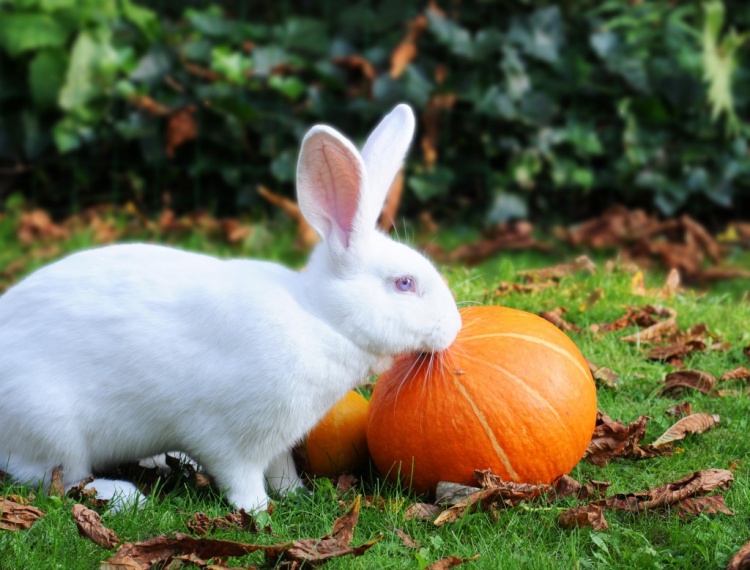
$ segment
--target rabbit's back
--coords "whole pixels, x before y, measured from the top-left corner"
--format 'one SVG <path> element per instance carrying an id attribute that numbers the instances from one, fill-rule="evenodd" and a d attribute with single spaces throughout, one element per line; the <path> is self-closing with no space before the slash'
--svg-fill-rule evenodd
<path id="1" fill-rule="evenodd" d="M 274 415 L 288 415 L 288 401 L 277 397 L 284 388 L 273 382 L 276 369 L 296 370 L 289 321 L 304 323 L 309 316 L 300 313 L 293 292 L 295 273 L 278 265 L 256 261 L 228 261 L 158 246 L 142 245 L 119 245 L 81 252 L 38 271 L 0 297 L 0 421 L 5 441 L 0 443 L 0 453 L 26 455 L 22 467 L 30 470 L 35 458 L 42 465 L 56 449 L 81 456 L 77 463 L 96 467 L 176 449 L 204 455 L 213 441 L 221 441 L 233 420 L 243 413 L 242 425 L 250 432 L 264 434 Z M 284 347 L 274 359 L 267 354 L 275 347 Z"/>

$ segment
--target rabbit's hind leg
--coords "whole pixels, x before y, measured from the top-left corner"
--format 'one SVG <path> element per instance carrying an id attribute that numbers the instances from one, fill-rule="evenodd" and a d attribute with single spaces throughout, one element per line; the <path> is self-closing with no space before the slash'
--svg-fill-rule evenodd
<path id="1" fill-rule="evenodd" d="M 270 463 L 265 472 L 265 478 L 271 490 L 284 494 L 291 492 L 304 487 L 304 483 L 298 475 L 291 450 L 281 454 Z"/>

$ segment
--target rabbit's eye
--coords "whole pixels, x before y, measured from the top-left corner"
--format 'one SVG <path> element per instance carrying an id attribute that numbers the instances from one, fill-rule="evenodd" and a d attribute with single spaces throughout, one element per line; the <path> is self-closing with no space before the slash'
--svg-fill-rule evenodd
<path id="1" fill-rule="evenodd" d="M 416 283 L 414 278 L 410 276 L 399 276 L 394 282 L 397 291 L 406 293 L 409 292 L 416 292 Z"/>

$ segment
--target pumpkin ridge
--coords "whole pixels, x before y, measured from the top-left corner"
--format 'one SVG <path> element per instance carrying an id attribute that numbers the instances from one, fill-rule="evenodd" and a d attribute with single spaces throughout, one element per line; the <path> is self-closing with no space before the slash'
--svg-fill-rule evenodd
<path id="1" fill-rule="evenodd" d="M 513 374 L 508 370 L 498 365 L 467 355 L 464 358 L 478 362 L 503 374 L 517 383 L 528 395 L 542 403 L 546 409 L 552 413 L 562 428 L 570 437 L 571 434 L 566 423 L 563 420 L 556 409 L 550 403 L 546 398 L 521 378 Z"/>
<path id="2" fill-rule="evenodd" d="M 463 384 L 459 380 L 455 375 L 453 379 L 455 385 L 461 394 L 469 404 L 478 421 L 488 437 L 499 459 L 513 480 L 517 481 L 519 477 L 503 449 L 500 445 L 485 416 L 473 400 Z"/>
<path id="3" fill-rule="evenodd" d="M 496 333 L 477 335 L 470 337 L 466 337 L 461 340 L 465 342 L 480 339 L 502 337 L 506 337 L 515 338 L 542 345 L 562 355 L 575 365 L 585 376 L 591 373 L 588 370 L 584 368 L 580 362 L 576 359 L 567 351 L 562 349 L 554 344 L 534 336 L 515 333 L 502 332 L 504 333 Z"/>

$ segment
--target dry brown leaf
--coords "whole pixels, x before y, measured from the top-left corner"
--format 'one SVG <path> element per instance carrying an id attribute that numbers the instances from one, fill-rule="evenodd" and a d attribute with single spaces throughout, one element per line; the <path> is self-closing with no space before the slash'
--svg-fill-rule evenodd
<path id="1" fill-rule="evenodd" d="M 677 293 L 680 289 L 681 279 L 680 272 L 676 268 L 672 268 L 669 272 L 666 278 L 665 283 L 661 291 L 662 291 L 663 296 L 670 297 Z"/>
<path id="2" fill-rule="evenodd" d="M 716 379 L 708 373 L 696 370 L 681 370 L 667 374 L 664 380 L 664 385 L 656 394 L 678 398 L 685 392 L 689 390 L 697 390 L 704 394 L 708 395 L 712 393 L 716 383 Z"/>
<path id="3" fill-rule="evenodd" d="M 514 507 L 524 501 L 532 501 L 540 497 L 548 495 L 554 488 L 550 485 L 521 484 L 503 480 L 489 470 L 475 471 L 475 478 L 481 482 L 483 488 L 478 490 L 441 512 L 432 523 L 437 526 L 441 526 L 449 522 L 453 522 L 461 518 L 474 507 L 486 509 L 495 506 Z"/>
<path id="4" fill-rule="evenodd" d="M 459 484 L 447 481 L 439 481 L 436 487 L 435 494 L 435 504 L 445 506 L 451 506 L 463 500 L 473 493 L 479 490 L 478 487 Z"/>
<path id="5" fill-rule="evenodd" d="M 430 521 L 434 519 L 441 510 L 441 509 L 438 505 L 425 503 L 414 503 L 407 508 L 404 513 L 404 518 L 407 520 L 415 520 Z"/>
<path id="6" fill-rule="evenodd" d="M 132 96 L 129 101 L 136 108 L 143 111 L 152 116 L 166 116 L 172 113 L 172 109 L 156 101 L 150 97 L 145 95 L 138 96 Z"/>
<path id="7" fill-rule="evenodd" d="M 664 411 L 666 415 L 674 417 L 679 418 L 690 415 L 692 412 L 692 406 L 689 401 L 685 401 L 671 406 Z"/>
<path id="8" fill-rule="evenodd" d="M 658 448 L 683 439 L 689 434 L 699 434 L 711 429 L 720 423 L 720 416 L 716 414 L 696 413 L 685 417 L 679 420 L 652 443 L 653 447 Z"/>
<path id="9" fill-rule="evenodd" d="M 750 370 L 745 367 L 741 366 L 726 372 L 721 375 L 720 380 L 738 380 L 742 379 L 750 381 Z"/>
<path id="10" fill-rule="evenodd" d="M 410 548 L 419 548 L 419 544 L 415 541 L 407 534 L 402 530 L 395 527 L 391 527 L 391 530 L 400 538 L 401 542 L 405 547 Z"/>
<path id="11" fill-rule="evenodd" d="M 589 526 L 598 531 L 608 530 L 609 526 L 604 516 L 604 511 L 601 506 L 594 504 L 587 504 L 589 505 L 574 507 L 566 510 L 561 513 L 558 518 L 558 523 L 561 528 L 566 529 L 585 527 Z"/>
<path id="12" fill-rule="evenodd" d="M 558 307 L 549 311 L 541 311 L 538 315 L 556 326 L 564 332 L 570 332 L 579 333 L 583 332 L 580 327 L 565 320 L 562 315 L 568 311 L 563 307 Z"/>
<path id="13" fill-rule="evenodd" d="M 269 202 L 278 207 L 293 219 L 297 223 L 298 237 L 298 243 L 305 249 L 309 249 L 321 240 L 316 232 L 303 216 L 298 205 L 294 201 L 272 192 L 262 185 L 258 185 L 257 189 L 260 195 Z"/>
<path id="14" fill-rule="evenodd" d="M 666 339 L 673 338 L 680 331 L 676 321 L 676 312 L 672 311 L 671 316 L 631 335 L 628 335 L 620 338 L 620 341 L 627 342 L 631 342 L 643 344 L 654 343 L 659 343 Z"/>
<path id="15" fill-rule="evenodd" d="M 74 504 L 72 510 L 73 518 L 80 535 L 88 538 L 101 547 L 107 549 L 113 549 L 120 541 L 116 534 L 110 529 L 106 527 L 101 523 L 99 514 L 81 504 Z"/>
<path id="16" fill-rule="evenodd" d="M 737 551 L 730 561 L 727 567 L 727 570 L 750 570 L 750 541 L 748 541 Z"/>
<path id="17" fill-rule="evenodd" d="M 226 241 L 231 244 L 238 243 L 244 240 L 252 234 L 253 230 L 252 226 L 244 224 L 236 219 L 225 219 L 221 223 L 222 232 Z"/>
<path id="18" fill-rule="evenodd" d="M 454 93 L 434 93 L 424 108 L 421 115 L 422 125 L 422 136 L 420 140 L 423 152 L 425 165 L 429 171 L 434 167 L 438 160 L 438 153 L 437 149 L 440 133 L 440 125 L 443 114 L 454 106 L 458 96 Z"/>
<path id="19" fill-rule="evenodd" d="M 605 297 L 605 293 L 603 289 L 597 288 L 592 291 L 584 302 L 579 307 L 579 311 L 583 312 L 587 310 L 598 302 Z"/>
<path id="20" fill-rule="evenodd" d="M 439 560 L 427 566 L 425 570 L 447 570 L 465 563 L 476 560 L 481 556 L 478 554 L 474 556 L 469 558 L 461 558 L 454 556 L 447 557 Z"/>
<path id="21" fill-rule="evenodd" d="M 368 98 L 372 96 L 372 86 L 377 74 L 371 62 L 364 57 L 359 55 L 349 55 L 331 59 L 332 63 L 349 71 L 347 94 L 351 97 L 366 97 Z"/>
<path id="22" fill-rule="evenodd" d="M 449 263 L 463 263 L 468 266 L 472 266 L 492 257 L 501 251 L 532 248 L 541 249 L 545 247 L 533 238 L 533 226 L 527 222 L 519 221 L 501 224 L 492 229 L 480 240 L 476 242 L 462 245 L 449 252 L 447 252 L 433 243 L 426 244 L 423 249 L 432 258 Z"/>
<path id="23" fill-rule="evenodd" d="M 66 492 L 63 482 L 63 471 L 61 465 L 53 469 L 49 486 L 47 491 L 49 496 L 64 497 Z"/>
<path id="24" fill-rule="evenodd" d="M 38 519 L 45 515 L 45 512 L 33 506 L 21 504 L 12 500 L 7 497 L 0 497 L 0 530 L 8 530 L 13 531 L 29 529 Z"/>
<path id="25" fill-rule="evenodd" d="M 191 532 L 203 536 L 216 529 L 223 529 L 237 528 L 257 533 L 261 531 L 254 517 L 243 509 L 220 517 L 210 518 L 202 512 L 194 513 L 192 519 L 185 524 Z"/>
<path id="26" fill-rule="evenodd" d="M 397 79 L 416 56 L 418 52 L 417 45 L 417 41 L 420 35 L 427 29 L 428 25 L 427 17 L 423 14 L 419 14 L 414 19 L 409 22 L 406 35 L 396 47 L 391 54 L 390 61 L 391 65 L 390 70 L 390 75 L 393 79 Z"/>
<path id="27" fill-rule="evenodd" d="M 616 390 L 617 388 L 618 375 L 610 369 L 596 364 L 589 359 L 585 359 L 595 381 L 611 389 Z"/>
<path id="28" fill-rule="evenodd" d="M 735 514 L 725 505 L 725 498 L 721 495 L 709 495 L 711 496 L 691 497 L 682 500 L 676 504 L 676 511 L 678 515 L 683 518 L 700 514 L 726 514 L 732 516 Z"/>
<path id="29" fill-rule="evenodd" d="M 596 465 L 603 466 L 613 459 L 620 458 L 643 459 L 662 455 L 666 451 L 656 449 L 649 445 L 641 446 L 640 442 L 644 437 L 648 420 L 648 416 L 643 415 L 625 427 L 620 421 L 615 421 L 599 410 L 593 435 L 583 459 Z"/>
<path id="30" fill-rule="evenodd" d="M 306 564 L 315 565 L 320 564 L 332 558 L 348 555 L 358 556 L 363 554 L 382 538 L 383 534 L 356 547 L 350 547 L 354 529 L 358 521 L 361 498 L 357 497 L 347 512 L 335 521 L 331 533 L 320 538 L 295 540 L 290 542 L 272 545 L 248 544 L 233 541 L 192 537 L 178 532 L 173 539 L 162 536 L 139 543 L 126 543 L 120 546 L 113 557 L 102 563 L 101 568 L 111 570 L 124 568 L 144 570 L 157 563 L 166 563 L 178 556 L 194 555 L 201 559 L 221 558 L 239 556 L 262 550 L 271 565 L 286 563 L 299 566 Z"/>
<path id="31" fill-rule="evenodd" d="M 172 159 L 175 155 L 175 151 L 181 146 L 194 140 L 197 136 L 198 129 L 194 117 L 196 110 L 195 105 L 188 105 L 174 112 L 170 117 L 167 125 L 165 147 L 167 155 Z"/>
<path id="32" fill-rule="evenodd" d="M 605 499 L 600 500 L 595 503 L 611 509 L 639 512 L 650 509 L 673 507 L 685 499 L 706 495 L 716 490 L 725 491 L 733 484 L 734 476 L 730 471 L 721 469 L 708 469 L 696 472 L 684 478 L 647 491 L 617 494 Z"/>
<path id="33" fill-rule="evenodd" d="M 592 274 L 596 273 L 596 265 L 587 255 L 583 255 L 576 258 L 573 262 L 560 264 L 550 267 L 539 269 L 520 271 L 517 274 L 530 282 L 552 280 L 559 280 L 564 277 L 570 275 L 583 271 L 586 271 Z"/>
<path id="34" fill-rule="evenodd" d="M 604 333 L 611 332 L 623 329 L 629 326 L 637 326 L 643 328 L 649 327 L 657 323 L 659 318 L 668 318 L 676 315 L 675 312 L 669 309 L 649 305 L 642 307 L 627 307 L 624 315 L 610 323 L 598 324 L 594 324 L 590 326 L 591 332 L 600 332 Z"/>
<path id="35" fill-rule="evenodd" d="M 48 213 L 43 210 L 38 209 L 22 213 L 18 222 L 17 237 L 21 244 L 25 246 L 31 245 L 38 241 L 59 240 L 68 237 L 69 233 L 64 227 L 52 221 Z"/>

